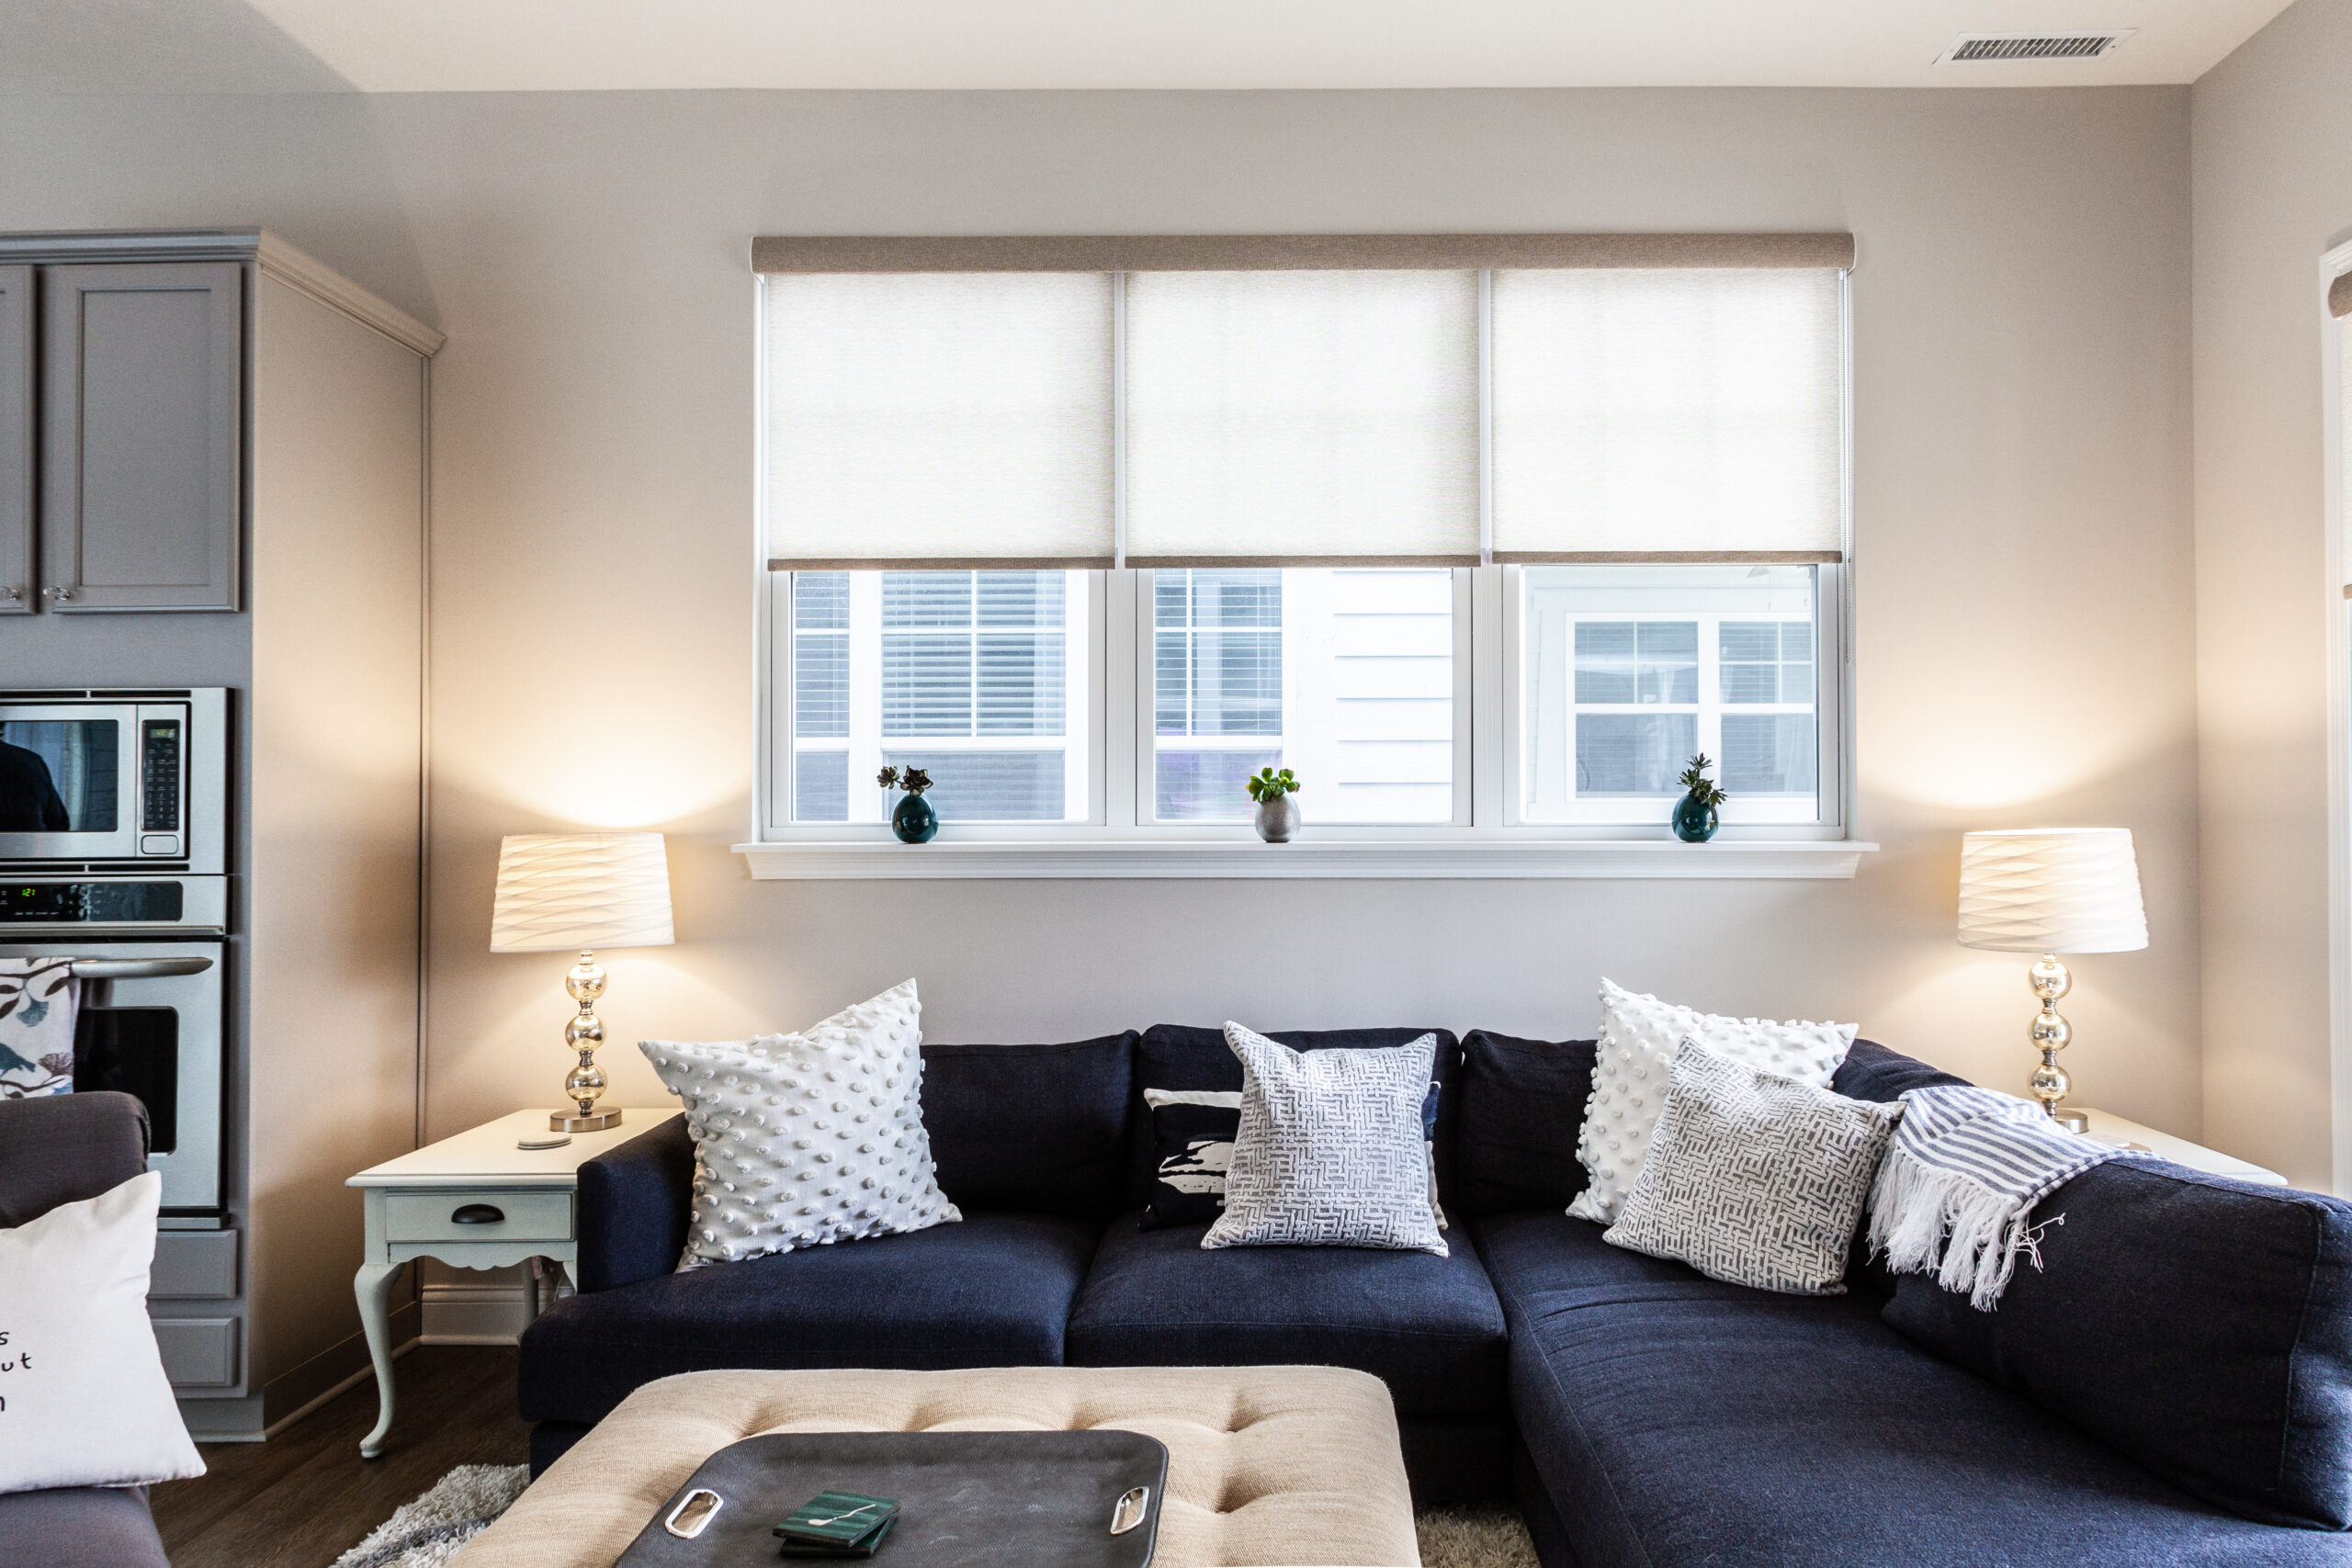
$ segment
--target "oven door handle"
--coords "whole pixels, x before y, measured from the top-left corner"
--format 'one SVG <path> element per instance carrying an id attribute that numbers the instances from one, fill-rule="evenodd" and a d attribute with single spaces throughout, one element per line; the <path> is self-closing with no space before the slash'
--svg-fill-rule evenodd
<path id="1" fill-rule="evenodd" d="M 119 980 L 157 978 L 195 975 L 210 968 L 213 961 L 202 955 L 134 959 L 74 959 L 70 965 L 75 977 L 86 980 Z"/>

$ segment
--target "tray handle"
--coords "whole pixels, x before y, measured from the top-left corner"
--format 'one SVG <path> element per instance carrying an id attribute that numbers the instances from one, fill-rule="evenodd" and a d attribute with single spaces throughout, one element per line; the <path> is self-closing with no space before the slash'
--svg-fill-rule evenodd
<path id="1" fill-rule="evenodd" d="M 1150 1495 L 1150 1487 L 1139 1486 L 1131 1489 L 1120 1496 L 1114 1504 L 1109 1532 L 1114 1536 L 1125 1534 L 1140 1525 L 1148 1514 Z"/>
<path id="2" fill-rule="evenodd" d="M 673 1537 L 689 1540 L 698 1537 L 725 1504 L 718 1493 L 706 1487 L 698 1487 L 689 1492 L 662 1519 L 662 1529 Z"/>

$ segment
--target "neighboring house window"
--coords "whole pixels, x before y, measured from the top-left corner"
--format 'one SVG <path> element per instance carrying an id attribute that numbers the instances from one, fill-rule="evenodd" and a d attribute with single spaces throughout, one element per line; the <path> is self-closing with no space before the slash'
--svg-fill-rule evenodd
<path id="1" fill-rule="evenodd" d="M 1725 829 L 1843 831 L 1844 263 L 1764 254 L 1755 266 L 1200 265 L 1200 242 L 970 242 L 1044 249 L 1021 271 L 932 271 L 941 242 L 763 242 L 763 499 L 768 575 L 763 832 L 878 836 L 892 801 L 873 777 L 885 765 L 924 767 L 942 821 L 969 831 L 1177 836 L 1247 832 L 1249 773 L 1286 766 L 1303 780 L 1306 819 L 1345 833 L 1625 835 L 1661 829 L 1690 758 L 1703 751 L 1726 791 Z M 1135 250 L 1136 271 L 1059 270 L 1057 244 L 1077 257 Z"/>
<path id="2" fill-rule="evenodd" d="M 1530 821 L 1655 822 L 1682 792 L 1678 777 L 1691 756 L 1704 752 L 1716 765 L 1713 775 L 1733 798 L 1724 814 L 1730 821 L 1811 822 L 1817 819 L 1821 754 L 1815 643 L 1815 567 L 1761 566 L 1533 567 L 1523 569 L 1527 710 L 1523 807 Z"/>

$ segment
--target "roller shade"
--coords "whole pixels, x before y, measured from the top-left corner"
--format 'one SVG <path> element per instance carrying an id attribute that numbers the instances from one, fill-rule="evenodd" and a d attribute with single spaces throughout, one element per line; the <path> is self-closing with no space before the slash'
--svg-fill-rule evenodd
<path id="1" fill-rule="evenodd" d="M 802 275 L 771 278 L 764 289 L 766 550 L 775 565 L 815 570 L 918 565 L 933 567 L 1110 566 L 1113 556 L 1113 279 L 1102 274 Z"/>
<path id="2" fill-rule="evenodd" d="M 2328 304 L 2331 315 L 2338 319 L 2352 316 L 2352 272 L 2335 276 L 2332 283 L 2328 294 Z"/>
<path id="3" fill-rule="evenodd" d="M 1130 565 L 1169 567 L 1245 559 L 1255 564 L 1477 564 L 1479 558 L 1478 274 L 1448 271 L 1142 272 L 1128 279 L 1126 305 L 1126 556 Z"/>
<path id="4" fill-rule="evenodd" d="M 1826 270 L 1618 270 L 1497 272 L 1493 286 L 1493 553 L 1501 561 L 1838 559 L 1843 537 L 1841 312 L 1838 276 Z"/>
<path id="5" fill-rule="evenodd" d="M 753 243 L 763 291 L 763 498 L 769 565 L 816 570 L 1289 564 L 1454 565 L 1493 560 L 1837 560 L 1843 545 L 1842 269 L 1855 257 L 1848 234 L 767 238 Z"/>

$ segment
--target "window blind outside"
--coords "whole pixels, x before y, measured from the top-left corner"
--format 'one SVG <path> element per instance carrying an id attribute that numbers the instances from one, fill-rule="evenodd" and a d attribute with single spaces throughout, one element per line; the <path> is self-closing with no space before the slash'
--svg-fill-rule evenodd
<path id="1" fill-rule="evenodd" d="M 1479 284 L 1476 271 L 1283 271 L 1131 273 L 1126 287 L 1126 561 L 1135 566 L 1380 564 L 1476 565 L 1479 559 Z"/>
<path id="2" fill-rule="evenodd" d="M 1112 278 L 1100 273 L 808 274 L 769 277 L 765 289 L 767 554 L 776 566 L 811 570 L 926 566 L 1081 568 L 1111 565 L 1114 549 Z"/>
<path id="3" fill-rule="evenodd" d="M 1551 269 L 1495 272 L 1492 305 L 1492 547 L 1497 561 L 1723 560 L 1838 561 L 1843 546 L 1841 315 L 1839 276 L 1826 269 Z"/>

